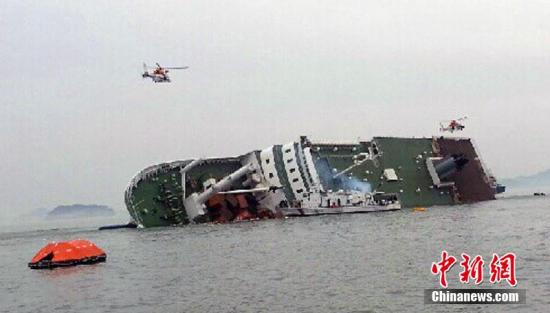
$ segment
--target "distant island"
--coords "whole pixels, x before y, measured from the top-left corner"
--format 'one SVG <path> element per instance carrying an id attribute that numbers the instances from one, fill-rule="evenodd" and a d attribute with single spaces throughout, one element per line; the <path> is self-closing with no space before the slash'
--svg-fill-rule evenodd
<path id="1" fill-rule="evenodd" d="M 115 214 L 114 210 L 106 205 L 88 204 L 74 204 L 72 205 L 61 205 L 54 208 L 54 209 L 47 213 L 46 218 L 50 219 L 63 218 L 73 218 L 90 217 L 111 216 Z"/>
<path id="2" fill-rule="evenodd" d="M 550 186 L 550 169 L 540 172 L 536 174 L 528 176 L 522 176 L 506 179 L 504 179 L 500 182 L 509 187 L 546 187 Z"/>

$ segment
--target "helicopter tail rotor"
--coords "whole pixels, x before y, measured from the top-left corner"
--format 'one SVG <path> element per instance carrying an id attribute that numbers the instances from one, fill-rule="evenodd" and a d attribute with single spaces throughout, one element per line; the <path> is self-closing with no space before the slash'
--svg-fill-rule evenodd
<path id="1" fill-rule="evenodd" d="M 147 64 L 146 66 L 146 63 L 143 63 L 143 69 L 142 78 L 145 78 L 149 76 Z"/>

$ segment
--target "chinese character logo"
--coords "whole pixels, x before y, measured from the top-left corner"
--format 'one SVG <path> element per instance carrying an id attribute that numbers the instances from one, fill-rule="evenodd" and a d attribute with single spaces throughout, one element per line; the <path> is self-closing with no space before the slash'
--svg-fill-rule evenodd
<path id="1" fill-rule="evenodd" d="M 455 257 L 450 255 L 444 250 L 441 255 L 441 261 L 437 263 L 432 263 L 431 272 L 435 275 L 440 275 L 440 284 L 443 288 L 447 288 L 447 283 L 446 274 L 452 267 L 455 263 L 456 262 L 456 258 Z"/>
<path id="2" fill-rule="evenodd" d="M 494 253 L 489 265 L 490 275 L 490 283 L 494 284 L 499 283 L 504 280 L 512 287 L 517 285 L 515 266 L 516 255 L 513 253 L 506 253 L 500 257 Z M 467 284 L 472 280 L 477 285 L 482 283 L 484 278 L 484 261 L 482 256 L 478 255 L 472 257 L 465 253 L 461 254 L 462 260 L 460 263 L 462 270 L 459 274 L 458 278 L 461 283 Z M 447 288 L 447 274 L 451 269 L 458 259 L 451 255 L 447 251 L 442 250 L 440 262 L 432 263 L 431 272 L 434 275 L 439 275 L 439 283 L 443 288 Z"/>
<path id="3" fill-rule="evenodd" d="M 500 257 L 496 254 L 493 254 L 492 260 L 490 264 L 490 283 L 498 283 L 502 280 L 506 280 L 510 286 L 516 286 L 517 282 L 515 274 L 515 259 L 516 257 L 514 253 L 508 253 Z"/>
<path id="4" fill-rule="evenodd" d="M 462 252 L 462 257 L 463 261 L 459 264 L 462 266 L 463 270 L 460 274 L 460 282 L 468 284 L 470 278 L 474 279 L 474 284 L 480 284 L 483 280 L 483 267 L 484 261 L 480 255 L 475 256 L 472 261 L 468 254 Z"/>

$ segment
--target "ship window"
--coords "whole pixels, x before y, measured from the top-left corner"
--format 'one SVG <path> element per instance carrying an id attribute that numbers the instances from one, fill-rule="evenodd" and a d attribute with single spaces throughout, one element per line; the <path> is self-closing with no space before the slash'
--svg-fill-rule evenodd
<path id="1" fill-rule="evenodd" d="M 290 153 L 291 151 L 291 149 L 287 149 L 286 148 L 285 153 Z"/>
<path id="2" fill-rule="evenodd" d="M 298 182 L 300 180 L 298 178 L 294 178 L 292 181 L 294 182 Z"/>
<path id="3" fill-rule="evenodd" d="M 294 173 L 295 172 L 295 168 L 291 168 L 289 171 L 291 172 L 289 173 Z"/>
<path id="4" fill-rule="evenodd" d="M 289 159 L 288 158 L 287 163 L 291 163 L 293 161 L 292 157 L 291 159 Z"/>
<path id="5" fill-rule="evenodd" d="M 269 173 L 269 178 L 273 178 L 274 176 L 274 174 L 273 173 Z"/>
<path id="6" fill-rule="evenodd" d="M 270 159 L 266 159 L 265 162 L 267 164 L 271 163 L 270 162 Z"/>
<path id="7" fill-rule="evenodd" d="M 299 189 L 295 192 L 300 193 L 304 192 L 303 191 L 303 189 Z"/>

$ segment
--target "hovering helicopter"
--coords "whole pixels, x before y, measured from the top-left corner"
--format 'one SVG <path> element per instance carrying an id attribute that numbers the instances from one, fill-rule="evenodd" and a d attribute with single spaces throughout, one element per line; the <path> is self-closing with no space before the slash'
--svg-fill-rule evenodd
<path id="1" fill-rule="evenodd" d="M 449 120 L 440 122 L 440 131 L 445 132 L 450 132 L 452 133 L 456 131 L 460 131 L 464 130 L 465 126 L 463 122 L 463 121 L 467 119 L 467 117 L 466 116 L 458 119 Z"/>
<path id="2" fill-rule="evenodd" d="M 163 67 L 158 63 L 156 63 L 157 67 L 152 67 L 148 66 L 144 63 L 143 62 L 144 72 L 142 75 L 143 78 L 151 78 L 153 82 L 157 83 L 166 82 L 172 82 L 167 74 L 169 71 L 167 70 L 178 69 L 187 69 L 188 67 L 189 66 L 179 67 Z M 153 70 L 150 73 L 149 70 Z"/>

